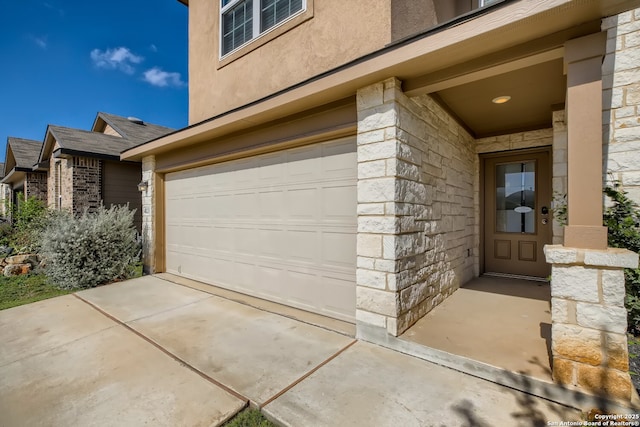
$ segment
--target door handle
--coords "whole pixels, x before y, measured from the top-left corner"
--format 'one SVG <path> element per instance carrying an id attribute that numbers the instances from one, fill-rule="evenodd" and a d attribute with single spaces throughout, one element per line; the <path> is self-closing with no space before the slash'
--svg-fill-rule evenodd
<path id="1" fill-rule="evenodd" d="M 541 214 L 544 215 L 548 215 L 549 211 L 548 207 L 544 206 L 541 209 Z"/>

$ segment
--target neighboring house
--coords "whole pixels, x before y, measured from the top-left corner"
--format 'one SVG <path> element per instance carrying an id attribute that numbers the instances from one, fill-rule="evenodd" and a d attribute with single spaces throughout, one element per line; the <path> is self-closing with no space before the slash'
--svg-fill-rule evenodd
<path id="1" fill-rule="evenodd" d="M 4 170 L 4 163 L 0 163 L 0 218 L 9 218 L 9 203 L 11 199 L 11 191 L 10 186 L 1 182 L 5 175 Z"/>
<path id="2" fill-rule="evenodd" d="M 143 195 L 144 262 L 146 272 L 168 272 L 355 323 L 359 338 L 387 345 L 464 284 L 480 274 L 512 275 L 546 278 L 552 270 L 553 376 L 560 383 L 630 399 L 632 386 L 628 372 L 622 267 L 637 266 L 637 254 L 607 249 L 606 229 L 602 225 L 602 183 L 610 171 L 636 201 L 640 201 L 640 43 L 640 10 L 637 1 L 503 0 L 402 0 L 386 1 L 290 0 L 281 2 L 182 0 L 189 8 L 189 53 L 190 127 L 124 151 L 122 160 L 141 161 L 147 188 Z M 568 227 L 559 226 L 551 214 L 553 193 L 568 194 Z"/>
<path id="3" fill-rule="evenodd" d="M 128 204 L 131 209 L 136 209 L 135 220 L 137 228 L 141 230 L 141 197 L 137 187 L 141 179 L 141 167 L 139 162 L 120 161 L 119 153 L 126 149 L 162 135 L 169 133 L 172 129 L 144 122 L 135 118 L 127 118 L 99 112 L 90 131 L 49 125 L 40 152 L 33 169 L 44 173 L 48 180 L 48 206 L 57 209 L 69 210 L 75 214 L 80 214 L 85 210 L 94 211 L 102 204 L 107 206 Z"/>
<path id="4" fill-rule="evenodd" d="M 7 141 L 4 168 L 5 174 L 0 182 L 8 187 L 8 192 L 4 187 L 3 196 L 13 204 L 19 202 L 19 195 L 23 194 L 25 198 L 32 197 L 36 197 L 44 201 L 47 199 L 47 177 L 45 173 L 33 170 L 33 166 L 38 160 L 38 156 L 42 146 L 42 142 L 38 141 L 13 137 L 8 137 Z"/>

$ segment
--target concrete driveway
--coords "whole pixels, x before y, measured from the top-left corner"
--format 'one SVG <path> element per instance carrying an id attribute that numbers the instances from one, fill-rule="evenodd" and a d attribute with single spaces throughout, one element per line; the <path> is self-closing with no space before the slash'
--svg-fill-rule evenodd
<path id="1" fill-rule="evenodd" d="M 151 276 L 147 276 L 0 312 L 0 426 L 218 426 L 251 402 L 279 424 L 290 426 L 423 426 L 546 425 L 546 421 L 567 421 L 580 419 L 578 411 L 377 346 L 332 331 Z"/>

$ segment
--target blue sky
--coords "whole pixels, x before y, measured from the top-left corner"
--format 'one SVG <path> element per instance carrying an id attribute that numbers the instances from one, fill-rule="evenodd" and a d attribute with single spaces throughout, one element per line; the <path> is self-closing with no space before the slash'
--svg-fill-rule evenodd
<path id="1" fill-rule="evenodd" d="M 0 0 L 0 162 L 4 161 L 7 136 L 43 140 L 47 124 L 51 124 L 89 130 L 99 111 L 125 116 L 134 116 L 148 122 L 175 128 L 186 127 L 188 118 L 187 34 L 188 8 L 176 0 L 113 0 L 102 2 L 86 0 Z"/>

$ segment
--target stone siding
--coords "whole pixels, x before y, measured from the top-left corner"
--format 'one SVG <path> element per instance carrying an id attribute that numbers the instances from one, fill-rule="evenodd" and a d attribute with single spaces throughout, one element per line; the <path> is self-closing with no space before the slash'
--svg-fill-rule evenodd
<path id="1" fill-rule="evenodd" d="M 72 161 L 73 167 L 72 171 L 73 181 L 72 189 L 73 205 L 72 210 L 75 216 L 83 213 L 85 209 L 89 212 L 95 212 L 102 205 L 101 188 L 101 161 L 97 159 L 82 157 L 73 157 Z"/>
<path id="2" fill-rule="evenodd" d="M 389 80 L 358 90 L 358 216 L 357 321 L 386 329 L 390 334 L 399 335 L 452 293 L 462 284 L 472 278 L 477 261 L 477 225 L 475 191 L 476 158 L 471 136 L 428 95 L 410 99 L 403 94 L 398 79 Z"/>
<path id="3" fill-rule="evenodd" d="M 0 217 L 5 218 L 10 217 L 10 213 L 9 209 L 11 201 L 11 188 L 8 184 L 4 184 L 0 183 Z"/>
<path id="4" fill-rule="evenodd" d="M 35 197 L 44 202 L 46 202 L 47 198 L 47 174 L 43 172 L 31 172 L 26 174 L 25 189 L 25 197 L 29 198 L 31 197 Z"/>
<path id="5" fill-rule="evenodd" d="M 557 245 L 544 247 L 547 261 L 552 264 L 551 285 L 553 379 L 562 384 L 583 388 L 598 394 L 604 394 L 625 400 L 631 400 L 632 387 L 628 371 L 627 326 L 627 314 L 624 306 L 625 290 L 623 267 L 634 268 L 638 266 L 638 255 L 623 249 L 610 249 L 602 251 L 574 249 Z"/>
<path id="6" fill-rule="evenodd" d="M 145 274 L 152 274 L 156 271 L 155 260 L 155 229 L 154 225 L 155 217 L 155 206 L 156 202 L 155 197 L 155 169 L 156 167 L 155 156 L 148 156 L 143 158 L 142 163 L 142 181 L 146 181 L 148 185 L 147 191 L 142 192 L 142 235 L 143 251 L 142 255 L 143 265 L 143 270 Z"/>
<path id="7" fill-rule="evenodd" d="M 605 180 L 618 180 L 633 200 L 640 203 L 640 9 L 636 9 L 602 20 L 602 30 L 607 32 L 606 55 L 602 66 L 603 80 L 603 131 Z"/>
<path id="8" fill-rule="evenodd" d="M 480 154 L 523 149 L 529 148 L 550 147 L 553 143 L 553 129 L 549 128 L 524 132 L 520 132 L 491 137 L 481 138 L 475 140 L 476 153 Z"/>

